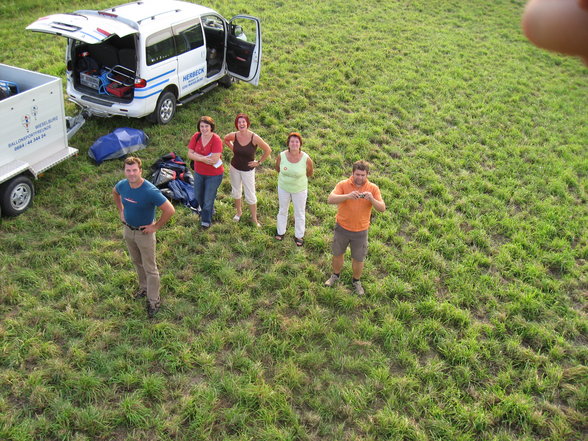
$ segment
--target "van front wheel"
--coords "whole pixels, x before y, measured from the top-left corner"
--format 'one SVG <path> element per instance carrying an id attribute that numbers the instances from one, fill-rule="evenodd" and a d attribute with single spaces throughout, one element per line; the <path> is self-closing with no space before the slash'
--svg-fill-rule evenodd
<path id="1" fill-rule="evenodd" d="M 32 203 L 34 195 L 34 187 L 32 181 L 26 176 L 19 176 L 1 185 L 0 188 L 0 203 L 3 213 L 8 216 L 17 216 L 26 210 Z"/>
<path id="2" fill-rule="evenodd" d="M 171 92 L 167 91 L 162 94 L 159 98 L 155 110 L 150 119 L 155 123 L 164 125 L 170 122 L 174 115 L 176 110 L 176 99 L 175 95 Z"/>

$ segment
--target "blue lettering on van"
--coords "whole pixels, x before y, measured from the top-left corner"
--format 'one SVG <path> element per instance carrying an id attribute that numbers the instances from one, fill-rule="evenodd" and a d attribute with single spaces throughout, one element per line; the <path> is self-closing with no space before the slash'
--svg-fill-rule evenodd
<path id="1" fill-rule="evenodd" d="M 184 75 L 183 80 L 185 82 L 204 73 L 204 68 L 201 68 L 197 70 Z"/>
<path id="2" fill-rule="evenodd" d="M 187 89 L 191 88 L 198 84 L 198 83 L 204 79 L 205 72 L 205 68 L 200 68 L 183 76 L 182 80 L 182 89 L 183 91 Z"/>

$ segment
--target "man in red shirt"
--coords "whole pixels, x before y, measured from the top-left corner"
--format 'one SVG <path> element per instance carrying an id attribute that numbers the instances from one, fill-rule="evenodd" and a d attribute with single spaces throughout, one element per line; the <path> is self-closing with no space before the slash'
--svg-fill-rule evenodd
<path id="1" fill-rule="evenodd" d="M 363 295 L 364 291 L 360 279 L 363 270 L 365 258 L 367 254 L 368 232 L 370 222 L 372 207 L 380 212 L 384 212 L 386 208 L 379 189 L 376 185 L 368 181 L 369 166 L 364 160 L 353 163 L 352 175 L 349 179 L 340 181 L 328 197 L 328 203 L 338 205 L 332 250 L 333 255 L 332 266 L 333 275 L 325 282 L 325 286 L 332 287 L 338 282 L 344 261 L 344 253 L 349 245 L 351 249 L 353 281 L 353 285 L 357 294 Z"/>

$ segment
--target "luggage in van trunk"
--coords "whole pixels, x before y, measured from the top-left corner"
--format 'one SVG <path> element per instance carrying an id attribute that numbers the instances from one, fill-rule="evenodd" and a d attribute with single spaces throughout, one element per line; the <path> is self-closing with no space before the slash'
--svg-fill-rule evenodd
<path id="1" fill-rule="evenodd" d="M 119 97 L 124 97 L 129 95 L 132 89 L 132 87 L 130 86 L 126 86 L 122 84 L 111 82 L 110 84 L 106 86 L 106 91 L 110 94 Z"/>

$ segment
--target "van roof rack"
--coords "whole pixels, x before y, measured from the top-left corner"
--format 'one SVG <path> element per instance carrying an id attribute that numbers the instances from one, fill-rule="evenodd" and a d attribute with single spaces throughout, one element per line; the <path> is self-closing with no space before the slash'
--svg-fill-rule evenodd
<path id="1" fill-rule="evenodd" d="M 161 12 L 156 14 L 145 17 L 137 20 L 137 23 L 141 24 L 140 23 L 146 20 L 152 20 L 156 18 L 158 16 L 170 13 L 177 13 L 182 11 L 179 9 L 173 9 L 175 10 L 170 10 Z"/>

